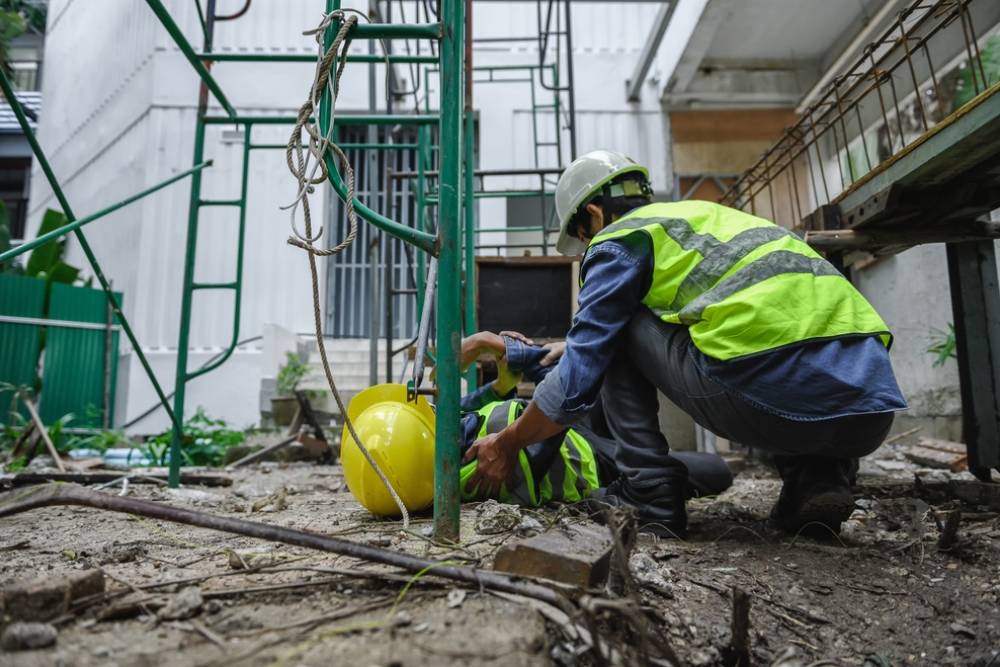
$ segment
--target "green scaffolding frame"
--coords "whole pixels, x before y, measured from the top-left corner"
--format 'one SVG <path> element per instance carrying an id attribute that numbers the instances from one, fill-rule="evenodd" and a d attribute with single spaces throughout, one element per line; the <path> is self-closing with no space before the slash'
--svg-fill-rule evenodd
<path id="1" fill-rule="evenodd" d="M 169 463 L 169 486 L 177 487 L 180 479 L 182 426 L 187 382 L 222 365 L 236 348 L 239 330 L 249 160 L 252 149 L 274 147 L 251 142 L 254 125 L 294 124 L 295 117 L 238 115 L 208 68 L 213 61 L 270 63 L 313 61 L 285 54 L 213 54 L 207 30 L 205 54 L 196 52 L 160 0 L 145 0 L 201 79 L 192 168 L 85 218 L 76 218 L 6 76 L 0 70 L 0 87 L 11 106 L 39 164 L 71 224 L 0 255 L 4 262 L 37 246 L 74 233 L 174 428 Z M 418 212 L 418 228 L 405 226 L 356 202 L 356 212 L 376 227 L 438 258 L 438 283 L 436 317 L 437 346 L 434 532 L 437 539 L 455 540 L 459 535 L 459 350 L 462 331 L 462 224 L 463 161 L 471 159 L 472 151 L 462 143 L 472 115 L 463 109 L 463 70 L 466 37 L 464 0 L 442 0 L 440 24 L 359 24 L 351 31 L 354 39 L 430 39 L 439 41 L 439 56 L 348 56 L 351 62 L 435 63 L 440 67 L 442 83 L 440 113 L 419 115 L 356 115 L 336 117 L 334 123 L 417 124 L 421 171 L 429 146 L 428 124 L 439 124 L 440 195 L 437 234 L 423 231 L 423 211 Z M 173 409 L 169 403 L 81 228 L 112 212 L 189 176 L 191 182 Z M 211 205 L 239 208 L 236 274 L 232 282 L 198 283 L 194 279 L 200 209 Z M 188 371 L 188 348 L 194 292 L 205 290 L 233 290 L 234 312 L 231 341 L 222 355 L 210 364 L 194 371 Z M 204 160 L 205 130 L 211 124 L 235 125 L 243 129 L 242 180 L 239 199 L 206 200 L 201 198 L 201 172 L 212 163 Z M 321 132 L 328 132 L 332 110 L 328 92 L 322 99 L 318 113 Z M 342 199 L 348 194 L 332 159 L 328 158 L 331 185 Z M 466 277 L 474 277 L 472 237 L 465 242 Z M 208 115 L 209 92 L 226 112 L 224 116 Z M 331 44 L 337 27 L 332 25 L 324 35 L 327 48 Z M 326 0 L 326 12 L 340 9 L 340 0 Z M 401 145 L 360 145 L 368 149 L 402 148 Z M 474 303 L 473 289 L 466 287 L 466 304 Z M 474 229 L 474 220 L 466 219 L 466 231 Z M 465 206 L 465 215 L 472 216 L 472 205 Z M 420 266 L 424 256 L 418 252 Z"/>

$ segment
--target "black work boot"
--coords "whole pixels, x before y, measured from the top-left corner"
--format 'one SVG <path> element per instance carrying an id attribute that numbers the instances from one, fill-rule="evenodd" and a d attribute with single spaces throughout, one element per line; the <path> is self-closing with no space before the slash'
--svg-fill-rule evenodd
<path id="1" fill-rule="evenodd" d="M 841 525 L 851 514 L 855 507 L 849 479 L 851 472 L 851 461 L 847 459 L 805 456 L 775 456 L 775 462 L 784 483 L 778 500 L 771 511 L 769 521 L 771 526 L 792 533 L 804 532 L 808 534 L 839 533 Z"/>
<path id="2" fill-rule="evenodd" d="M 619 478 L 605 487 L 599 489 L 581 504 L 581 508 L 590 513 L 596 519 L 603 522 L 603 511 L 609 508 L 628 507 L 635 509 L 640 532 L 647 532 L 668 538 L 681 538 L 686 536 L 687 518 L 685 505 L 687 473 L 683 466 L 667 471 L 669 477 L 652 485 L 639 487 L 630 484 L 623 478 Z"/>

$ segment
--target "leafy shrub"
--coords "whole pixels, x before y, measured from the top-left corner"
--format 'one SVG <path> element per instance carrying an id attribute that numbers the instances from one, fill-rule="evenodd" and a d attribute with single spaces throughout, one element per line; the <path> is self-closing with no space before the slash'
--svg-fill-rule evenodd
<path id="1" fill-rule="evenodd" d="M 224 462 L 226 449 L 243 443 L 245 438 L 244 431 L 232 429 L 224 420 L 209 418 L 200 407 L 194 415 L 184 423 L 181 447 L 181 453 L 184 465 L 199 466 L 219 466 Z M 145 445 L 146 455 L 154 465 L 166 465 L 172 439 L 172 428 L 146 441 Z"/>

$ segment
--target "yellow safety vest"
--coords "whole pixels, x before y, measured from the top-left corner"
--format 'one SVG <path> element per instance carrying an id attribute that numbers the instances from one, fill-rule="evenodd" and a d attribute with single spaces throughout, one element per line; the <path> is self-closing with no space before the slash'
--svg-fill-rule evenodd
<path id="1" fill-rule="evenodd" d="M 535 507 L 554 501 L 570 503 L 577 502 L 588 496 L 599 487 L 597 463 L 590 444 L 576 431 L 569 429 L 564 436 L 559 452 L 540 482 L 536 485 L 526 452 L 521 450 L 518 456 L 518 463 L 510 480 L 502 485 L 499 495 L 499 501 L 531 507 Z M 524 403 L 516 398 L 501 402 L 492 402 L 477 411 L 484 419 L 477 437 L 498 432 L 514 421 L 524 409 Z M 477 462 L 473 461 L 460 468 L 460 484 L 463 500 L 469 501 L 482 499 L 478 494 L 478 489 L 467 489 L 467 483 L 476 469 Z"/>
<path id="2" fill-rule="evenodd" d="M 841 273 L 793 233 L 762 218 L 710 202 L 686 201 L 644 205 L 600 231 L 590 243 L 587 251 L 605 241 L 639 233 L 646 234 L 652 242 L 654 264 L 651 285 L 642 302 L 665 322 L 688 326 L 693 343 L 705 355 L 720 360 L 732 360 L 810 341 L 862 336 L 878 335 L 887 348 L 893 337 L 877 312 Z"/>

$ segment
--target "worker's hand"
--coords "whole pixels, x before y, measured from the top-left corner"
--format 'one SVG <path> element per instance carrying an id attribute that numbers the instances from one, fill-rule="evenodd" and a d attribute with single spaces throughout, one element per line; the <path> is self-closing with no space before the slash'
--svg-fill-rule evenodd
<path id="1" fill-rule="evenodd" d="M 541 366 L 546 367 L 555 364 L 563 355 L 565 351 L 566 345 L 565 341 L 546 344 L 543 348 L 548 351 L 545 357 L 542 358 L 539 362 Z"/>
<path id="2" fill-rule="evenodd" d="M 520 341 L 528 345 L 534 345 L 534 341 L 523 334 L 518 332 L 512 331 L 501 331 L 499 335 L 509 337 L 516 340 Z"/>
<path id="3" fill-rule="evenodd" d="M 468 463 L 475 459 L 477 463 L 476 470 L 466 484 L 466 488 L 475 489 L 478 495 L 485 498 L 495 498 L 499 493 L 502 484 L 510 477 L 517 459 L 517 453 L 509 450 L 504 444 L 502 431 L 498 433 L 488 435 L 476 441 L 468 450 L 463 458 L 463 463 Z"/>

